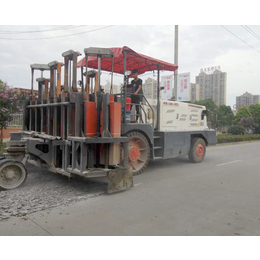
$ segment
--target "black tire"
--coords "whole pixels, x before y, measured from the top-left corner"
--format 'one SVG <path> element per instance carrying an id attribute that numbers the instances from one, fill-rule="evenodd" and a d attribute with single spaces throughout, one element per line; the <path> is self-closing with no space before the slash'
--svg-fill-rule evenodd
<path id="1" fill-rule="evenodd" d="M 130 139 L 129 144 L 129 166 L 132 166 L 133 170 L 133 176 L 138 175 L 142 173 L 148 165 L 150 156 L 150 146 L 148 141 L 146 137 L 142 134 L 138 132 L 132 132 L 127 134 L 127 135 Z M 134 141 L 138 141 L 139 144 L 140 142 L 140 150 L 139 148 L 140 154 L 140 158 L 139 158 L 135 161 L 138 161 L 136 166 L 136 162 L 131 159 L 131 157 L 130 150 L 132 149 L 131 144 L 132 142 L 136 142 Z"/>
<path id="2" fill-rule="evenodd" d="M 198 163 L 202 162 L 205 156 L 206 152 L 206 146 L 205 141 L 201 138 L 193 138 L 191 141 L 191 145 L 190 150 L 188 156 L 190 161 L 194 163 Z"/>
<path id="3" fill-rule="evenodd" d="M 0 189 L 5 190 L 15 189 L 16 188 L 22 185 L 25 181 L 27 177 L 27 170 L 23 164 L 20 161 L 8 159 L 3 159 L 5 160 L 0 160 Z M 10 172 L 8 173 L 5 171 L 9 169 L 7 168 L 14 168 L 13 169 L 10 177 Z"/>

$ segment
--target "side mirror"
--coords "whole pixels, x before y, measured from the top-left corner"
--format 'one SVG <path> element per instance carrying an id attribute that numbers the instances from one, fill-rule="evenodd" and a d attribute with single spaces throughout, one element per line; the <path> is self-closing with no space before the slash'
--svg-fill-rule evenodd
<path id="1" fill-rule="evenodd" d="M 209 111 L 207 110 L 203 110 L 201 116 L 201 120 L 204 120 L 204 117 L 209 115 Z"/>

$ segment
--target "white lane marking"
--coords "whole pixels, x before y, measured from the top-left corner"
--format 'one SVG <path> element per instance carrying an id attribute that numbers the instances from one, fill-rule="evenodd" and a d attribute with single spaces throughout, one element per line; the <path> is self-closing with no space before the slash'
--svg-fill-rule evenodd
<path id="1" fill-rule="evenodd" d="M 143 184 L 141 183 L 136 183 L 138 184 L 134 184 L 134 188 L 135 187 Z"/>
<path id="2" fill-rule="evenodd" d="M 234 163 L 243 161 L 241 160 L 235 160 L 237 161 L 233 161 L 221 164 L 216 165 L 218 168 L 218 166 L 222 166 Z"/>

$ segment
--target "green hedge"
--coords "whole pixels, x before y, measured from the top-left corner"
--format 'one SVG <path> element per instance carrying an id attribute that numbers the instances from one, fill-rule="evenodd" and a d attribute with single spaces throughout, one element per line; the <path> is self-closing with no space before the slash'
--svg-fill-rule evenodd
<path id="1" fill-rule="evenodd" d="M 260 134 L 252 134 L 238 135 L 224 134 L 220 134 L 222 135 L 218 135 L 218 143 L 225 143 L 234 142 L 247 141 L 256 140 L 260 140 Z"/>
<path id="2" fill-rule="evenodd" d="M 245 131 L 243 127 L 238 125 L 235 125 L 228 128 L 228 134 L 236 135 L 240 135 L 244 133 Z"/>

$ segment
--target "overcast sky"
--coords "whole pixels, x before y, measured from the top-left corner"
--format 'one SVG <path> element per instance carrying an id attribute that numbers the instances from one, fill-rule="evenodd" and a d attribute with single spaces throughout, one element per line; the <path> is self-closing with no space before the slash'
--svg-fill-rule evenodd
<path id="1" fill-rule="evenodd" d="M 54 60 L 63 61 L 61 53 L 70 49 L 83 53 L 85 47 L 118 47 L 127 46 L 138 52 L 166 61 L 174 63 L 174 25 L 128 25 L 115 25 L 108 28 L 109 24 L 99 25 L 77 26 L 72 29 L 64 28 L 57 28 L 67 25 L 45 25 L 13 26 L 0 25 L 0 79 L 15 87 L 30 88 L 30 64 L 37 63 L 47 63 Z M 227 105 L 233 106 L 235 103 L 235 97 L 242 94 L 247 91 L 253 94 L 260 94 L 260 84 L 259 67 L 260 51 L 260 40 L 255 37 L 239 25 L 224 26 L 230 31 L 243 40 L 237 38 L 218 24 L 209 26 L 205 25 L 179 25 L 179 73 L 186 72 L 191 72 L 191 82 L 195 82 L 195 78 L 199 73 L 201 68 L 205 68 L 215 66 L 220 66 L 222 71 L 227 73 Z M 249 25 L 248 27 L 260 36 L 260 26 L 253 26 Z M 122 82 L 122 77 L 116 76 L 114 80 L 118 84 Z M 52 38 L 71 34 L 79 34 L 70 37 Z M 16 33 L 26 31 L 41 31 L 43 32 L 25 33 Z M 141 78 L 153 77 L 152 73 Z M 43 30 L 58 29 L 60 30 L 43 31 Z M 164 72 L 165 75 L 172 74 Z M 48 39 L 38 39 L 40 38 L 50 38 Z M 101 83 L 105 85 L 105 80 Z"/>

